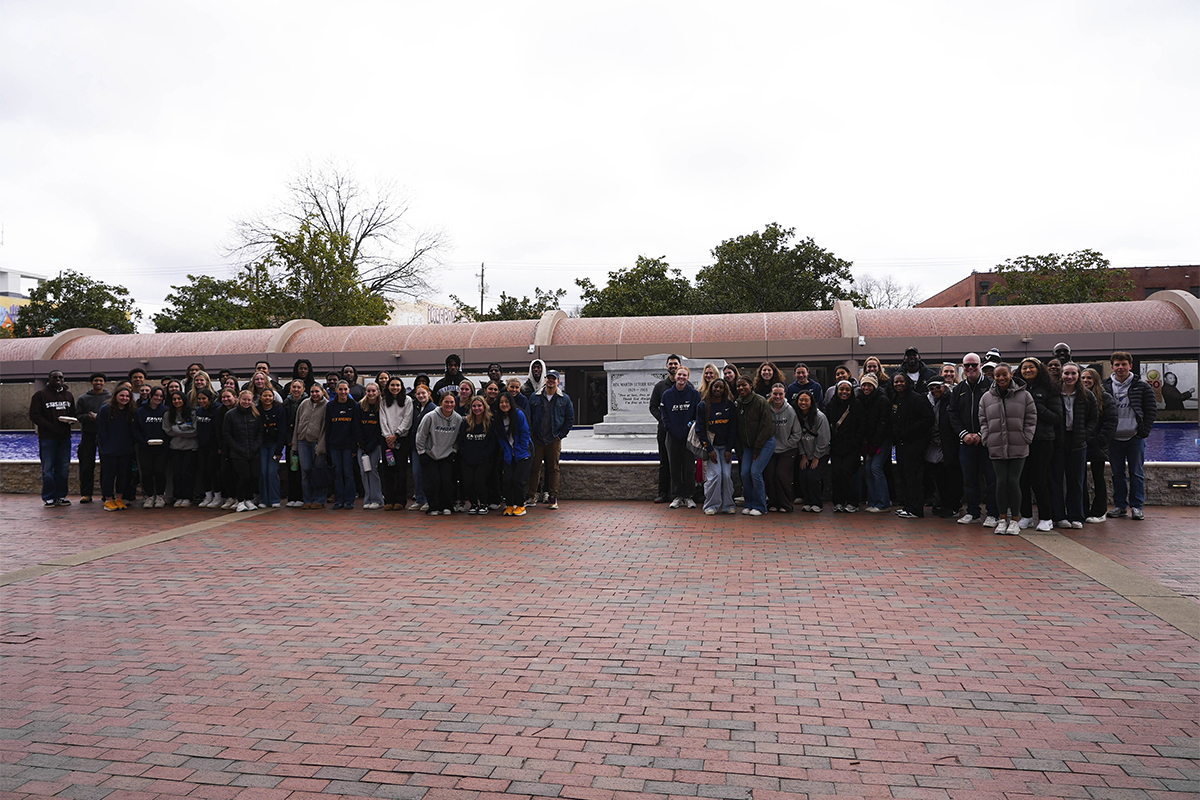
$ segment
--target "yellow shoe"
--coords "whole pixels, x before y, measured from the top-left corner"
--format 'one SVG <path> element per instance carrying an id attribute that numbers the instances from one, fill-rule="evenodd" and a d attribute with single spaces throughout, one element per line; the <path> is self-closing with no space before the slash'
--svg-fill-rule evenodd
<path id="1" fill-rule="evenodd" d="M 104 502 L 103 507 L 105 511 L 114 511 L 119 510 L 120 507 L 115 500 L 109 499 Z"/>
<path id="2" fill-rule="evenodd" d="M 513 515 L 516 516 L 521 516 L 526 515 L 526 508 L 522 505 L 514 508 Z"/>
<path id="3" fill-rule="evenodd" d="M 506 507 L 502 513 L 505 516 L 509 516 L 513 515 L 514 511 L 514 507 L 510 505 Z"/>
<path id="4" fill-rule="evenodd" d="M 115 498 L 113 502 L 117 505 L 117 510 L 126 510 L 128 507 L 124 499 L 116 499 Z"/>

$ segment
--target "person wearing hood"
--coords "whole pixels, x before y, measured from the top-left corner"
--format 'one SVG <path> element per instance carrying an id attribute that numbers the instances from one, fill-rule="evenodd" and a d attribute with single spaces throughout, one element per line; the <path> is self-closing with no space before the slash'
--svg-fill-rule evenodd
<path id="1" fill-rule="evenodd" d="M 827 417 L 830 427 L 830 455 L 832 492 L 835 512 L 854 513 L 858 511 L 859 492 L 865 419 L 865 413 L 861 402 L 855 395 L 855 387 L 848 378 L 839 381 L 834 387 L 835 393 L 826 406 Z"/>
<path id="2" fill-rule="evenodd" d="M 521 393 L 528 398 L 533 396 L 542 392 L 545 386 L 546 364 L 542 359 L 535 359 L 530 363 L 528 376 L 521 388 Z"/>
<path id="3" fill-rule="evenodd" d="M 460 370 L 461 366 L 461 358 L 456 354 L 452 353 L 445 358 L 445 372 L 443 377 L 438 380 L 432 389 L 434 401 L 440 404 L 441 398 L 448 393 L 457 395 L 460 383 L 465 379 Z"/>
<path id="4" fill-rule="evenodd" d="M 1029 392 L 1015 382 L 1009 365 L 1002 363 L 995 366 L 993 383 L 979 402 L 979 435 L 992 463 L 996 478 L 998 513 L 995 533 L 1002 535 L 1018 535 L 1020 531 L 1018 519 L 1021 503 L 1020 477 L 1037 427 L 1037 407 Z"/>
<path id="5" fill-rule="evenodd" d="M 29 416 L 37 430 L 40 460 L 42 469 L 42 497 L 45 507 L 67 506 L 71 503 L 67 498 L 70 461 L 71 429 L 69 421 L 62 421 L 61 417 L 70 417 L 75 408 L 75 398 L 67 388 L 64 375 L 60 370 L 53 370 L 48 375 L 45 387 L 32 395 L 29 411 Z"/>
<path id="6" fill-rule="evenodd" d="M 891 506 L 891 499 L 884 470 L 884 461 L 890 462 L 892 447 L 890 437 L 890 398 L 879 388 L 878 380 L 873 373 L 865 373 L 860 378 L 859 400 L 862 405 L 864 417 L 863 438 L 863 456 L 865 468 L 867 513 L 879 513 Z"/>
<path id="7" fill-rule="evenodd" d="M 924 363 L 917 348 L 911 346 L 905 350 L 904 357 L 899 370 L 908 376 L 912 391 L 922 396 L 926 395 L 928 382 L 938 374 Z"/>
<path id="8" fill-rule="evenodd" d="M 427 388 L 432 398 L 432 383 L 427 373 L 419 373 L 414 377 L 412 389 L 409 392 L 409 397 L 415 400 L 415 396 L 417 387 L 423 385 Z M 413 432 L 415 435 L 415 426 Z"/>
<path id="9" fill-rule="evenodd" d="M 308 390 L 316 381 L 311 361 L 308 359 L 298 359 L 294 364 L 291 379 L 303 381 L 304 387 L 304 394 L 307 395 Z"/>
<path id="10" fill-rule="evenodd" d="M 798 443 L 797 462 L 799 478 L 796 488 L 802 502 L 802 510 L 819 514 L 823 509 L 823 467 L 830 450 L 831 433 L 827 417 L 817 406 L 814 396 L 810 391 L 803 391 L 796 397 L 795 404 L 801 436 Z"/>

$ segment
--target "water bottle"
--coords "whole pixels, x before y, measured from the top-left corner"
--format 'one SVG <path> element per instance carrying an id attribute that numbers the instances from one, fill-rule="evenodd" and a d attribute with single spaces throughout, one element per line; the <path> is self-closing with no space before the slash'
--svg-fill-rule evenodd
<path id="1" fill-rule="evenodd" d="M 298 471 L 300 467 L 299 462 L 298 453 L 292 453 L 290 460 L 290 471 Z"/>
<path id="2" fill-rule="evenodd" d="M 392 467 L 396 466 L 396 460 L 394 452 L 390 447 L 384 451 L 384 454 L 387 466 Z"/>

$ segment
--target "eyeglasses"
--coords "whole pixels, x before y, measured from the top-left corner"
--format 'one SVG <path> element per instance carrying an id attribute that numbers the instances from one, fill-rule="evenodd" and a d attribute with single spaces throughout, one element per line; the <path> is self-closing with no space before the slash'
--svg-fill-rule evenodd
<path id="1" fill-rule="evenodd" d="M 981 364 L 975 363 L 964 363 L 963 365 L 964 369 L 968 369 L 979 368 Z"/>

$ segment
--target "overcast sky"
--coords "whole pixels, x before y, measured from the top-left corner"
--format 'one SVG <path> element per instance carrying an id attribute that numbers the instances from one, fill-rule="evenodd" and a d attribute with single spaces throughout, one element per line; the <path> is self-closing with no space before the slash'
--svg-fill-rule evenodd
<path id="1" fill-rule="evenodd" d="M 444 229 L 450 241 L 430 299 L 478 298 L 478 264 L 486 262 L 490 297 L 564 286 L 578 303 L 576 276 L 604 283 L 610 270 L 632 266 L 638 255 L 662 256 L 693 278 L 718 242 L 779 222 L 854 264 L 856 274 L 891 274 L 932 294 L 970 273 L 1020 255 L 1096 248 L 1119 266 L 1195 264 L 1199 259 L 1200 2 L 776 2 L 576 3 L 54 2 L 1 0 L 0 5 L 0 267 L 51 275 L 68 267 L 128 287 L 149 315 L 188 273 L 229 274 L 223 253 L 235 220 L 279 204 L 287 180 L 308 161 L 341 160 L 365 183 L 394 182 L 407 194 L 413 226 Z"/>

